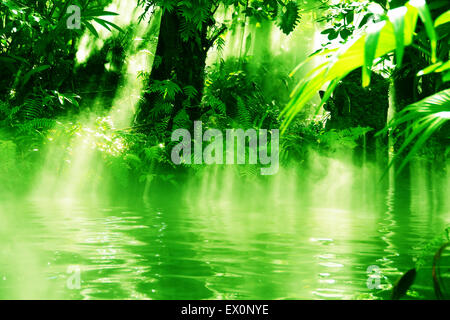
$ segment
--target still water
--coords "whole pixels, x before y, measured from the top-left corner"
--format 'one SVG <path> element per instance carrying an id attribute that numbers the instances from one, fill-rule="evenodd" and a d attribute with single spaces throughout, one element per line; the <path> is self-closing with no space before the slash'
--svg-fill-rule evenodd
<path id="1" fill-rule="evenodd" d="M 327 173 L 302 175 L 281 171 L 278 179 L 262 184 L 248 184 L 230 175 L 212 172 L 185 184 L 183 195 L 158 191 L 164 196 L 130 204 L 94 204 L 72 199 L 3 201 L 0 205 L 0 299 L 346 299 L 383 297 L 383 289 L 388 288 L 401 274 L 414 266 L 414 261 L 428 241 L 443 231 L 450 221 L 448 210 L 448 179 L 439 172 L 419 168 L 412 171 L 411 181 L 404 186 L 378 182 L 380 172 L 353 168 L 336 161 L 328 164 Z M 433 298 L 430 268 L 426 266 L 419 274 L 411 298 Z M 377 270 L 371 279 L 367 270 L 371 265 Z M 380 282 L 378 289 L 371 286 L 378 278 Z"/>

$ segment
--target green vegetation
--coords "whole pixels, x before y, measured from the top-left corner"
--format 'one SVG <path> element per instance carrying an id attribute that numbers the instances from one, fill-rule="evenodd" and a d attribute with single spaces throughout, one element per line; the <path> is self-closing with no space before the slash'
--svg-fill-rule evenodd
<path id="1" fill-rule="evenodd" d="M 419 163 L 431 171 L 438 170 L 444 189 L 438 197 L 431 177 L 426 181 L 432 208 L 445 213 L 448 181 L 450 125 L 450 5 L 447 1 L 266 0 L 140 0 L 136 1 L 88 0 L 34 1 L 2 0 L 0 11 L 0 202 L 33 197 L 55 199 L 99 197 L 103 200 L 131 199 L 137 201 L 182 196 L 192 181 L 206 181 L 217 173 L 215 190 L 219 195 L 228 191 L 226 179 L 246 185 L 256 193 L 278 181 L 276 177 L 259 176 L 258 166 L 248 164 L 232 167 L 230 176 L 226 165 L 213 166 L 190 164 L 175 165 L 171 159 L 173 130 L 183 128 L 193 131 L 195 121 L 202 121 L 204 128 L 221 130 L 231 129 L 280 130 L 280 167 L 299 176 L 298 184 L 305 188 L 319 188 L 321 179 L 331 179 L 329 189 L 336 190 L 350 183 L 338 175 L 348 169 L 355 184 L 365 188 L 361 193 L 374 191 L 376 187 L 385 188 L 387 197 L 373 201 L 381 205 L 386 199 L 388 215 L 405 191 L 414 193 L 414 165 Z M 437 299 L 447 298 L 440 267 L 448 239 L 440 234 L 431 241 L 429 234 L 421 252 L 408 266 L 397 266 L 398 270 L 409 271 L 393 285 L 369 297 L 401 299 L 411 293 L 410 287 L 422 279 L 421 270 L 425 270 Z M 292 186 L 287 173 L 277 188 Z M 408 208 L 413 206 L 409 194 L 402 199 Z M 72 7 L 81 10 L 79 19 Z"/>

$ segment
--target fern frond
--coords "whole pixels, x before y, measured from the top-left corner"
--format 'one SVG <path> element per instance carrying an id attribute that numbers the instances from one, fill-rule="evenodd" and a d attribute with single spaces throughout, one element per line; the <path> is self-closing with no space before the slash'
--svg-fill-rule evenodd
<path id="1" fill-rule="evenodd" d="M 246 129 L 252 127 L 252 122 L 251 120 L 252 118 L 248 109 L 242 98 L 238 96 L 236 96 L 237 102 L 237 111 L 238 109 L 237 115 L 237 119 L 240 125 L 244 126 Z"/>
<path id="2" fill-rule="evenodd" d="M 20 108 L 20 114 L 24 119 L 29 120 L 37 119 L 41 117 L 44 106 L 43 105 L 41 99 L 37 98 L 30 98 L 29 100 L 28 98 Z"/>
<path id="3" fill-rule="evenodd" d="M 278 23 L 278 25 L 283 32 L 284 33 L 288 35 L 289 34 L 293 31 L 299 22 L 300 20 L 300 12 L 298 4 L 294 1 L 291 1 L 285 5 L 285 10 L 280 17 Z"/>
<path id="4" fill-rule="evenodd" d="M 25 122 L 15 126 L 17 127 L 19 133 L 33 133 L 47 130 L 51 129 L 55 126 L 56 122 L 54 119 L 41 118 L 37 118 Z"/>

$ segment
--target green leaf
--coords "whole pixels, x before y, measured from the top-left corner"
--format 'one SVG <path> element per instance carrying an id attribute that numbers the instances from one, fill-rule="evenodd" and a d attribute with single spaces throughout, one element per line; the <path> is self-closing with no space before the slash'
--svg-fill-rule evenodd
<path id="1" fill-rule="evenodd" d="M 291 95 L 291 100 L 280 114 L 280 118 L 283 118 L 281 129 L 284 133 L 292 121 L 297 113 L 301 111 L 306 104 L 328 83 L 347 74 L 356 68 L 364 66 L 366 62 L 371 60 L 366 57 L 365 43 L 367 35 L 363 33 L 341 46 L 337 52 L 327 52 L 327 58 L 325 63 L 321 65 L 312 73 L 304 77 L 295 88 Z M 374 58 L 377 58 L 396 50 L 396 40 L 393 23 L 385 23 L 379 33 L 378 45 L 377 45 Z M 404 46 L 411 45 L 418 16 L 418 10 L 412 6 L 407 6 L 407 12 L 404 18 Z M 295 68 L 297 70 L 305 65 Z M 314 55 L 307 59 L 315 57 Z"/>
<path id="2" fill-rule="evenodd" d="M 444 63 L 439 67 L 435 70 L 435 72 L 439 72 L 438 73 L 446 71 L 450 69 L 450 61 L 448 61 Z"/>
<path id="3" fill-rule="evenodd" d="M 37 67 L 33 69 L 26 74 L 25 75 L 22 81 L 22 84 L 25 85 L 30 79 L 34 74 L 38 73 L 50 68 L 50 65 L 43 65 L 38 67 Z"/>
<path id="4" fill-rule="evenodd" d="M 329 40 L 333 40 L 337 38 L 339 34 L 338 32 L 333 30 L 332 32 L 328 34 L 328 38 Z"/>
<path id="5" fill-rule="evenodd" d="M 109 28 L 108 24 L 106 24 L 104 20 L 97 18 L 93 18 L 93 20 L 105 28 L 109 31 L 111 31 L 110 26 Z"/>
<path id="6" fill-rule="evenodd" d="M 404 35 L 405 29 L 404 18 L 407 11 L 407 7 L 399 7 L 388 12 L 389 21 L 392 23 L 394 30 L 396 41 L 396 55 L 397 59 L 396 63 L 399 68 L 401 68 L 404 51 Z"/>
<path id="7" fill-rule="evenodd" d="M 293 31 L 299 22 L 300 20 L 300 12 L 299 5 L 295 2 L 297 1 L 289 1 L 288 3 L 284 5 L 285 12 L 279 17 L 278 25 L 283 32 L 284 33 L 288 35 L 289 34 Z"/>
<path id="8" fill-rule="evenodd" d="M 434 133 L 448 121 L 450 120 L 450 88 L 437 93 L 411 105 L 402 110 L 393 120 L 384 131 L 390 128 L 396 128 L 401 125 L 411 123 L 401 132 L 406 138 L 396 155 L 389 165 L 392 166 L 394 162 L 399 160 L 399 156 L 413 143 L 413 146 L 401 163 L 397 170 L 398 175 L 401 171 L 428 139 Z M 417 141 L 414 143 L 413 142 L 417 137 Z"/>
<path id="9" fill-rule="evenodd" d="M 385 21 L 378 23 L 373 25 L 368 29 L 365 41 L 364 52 L 364 63 L 362 76 L 363 80 L 363 87 L 367 87 L 370 83 L 371 70 L 376 53 L 379 38 L 381 29 L 385 26 Z"/>
<path id="10" fill-rule="evenodd" d="M 436 73 L 440 73 L 446 71 L 450 69 L 450 61 L 448 61 L 444 63 L 440 61 L 438 62 L 429 66 L 418 72 L 417 76 L 420 76 L 429 74 L 434 72 Z"/>
<path id="11" fill-rule="evenodd" d="M 334 28 L 329 28 L 324 30 L 320 33 L 323 34 L 329 34 L 333 32 L 335 32 Z"/>
<path id="12" fill-rule="evenodd" d="M 437 70 L 442 64 L 442 62 L 438 62 L 434 64 L 427 67 L 422 70 L 420 70 L 417 74 L 417 76 L 421 76 L 429 74 Z"/>
<path id="13" fill-rule="evenodd" d="M 430 40 L 431 44 L 432 62 L 435 63 L 436 61 L 436 55 L 437 37 L 436 32 L 433 25 L 433 22 L 430 11 L 425 1 L 426 0 L 410 0 L 407 5 L 413 6 L 418 9 L 419 15 L 425 26 L 426 31 Z"/>
<path id="14" fill-rule="evenodd" d="M 117 25 L 109 21 L 101 19 L 105 22 L 103 23 L 105 23 L 111 26 L 121 32 L 123 32 L 123 30 Z"/>
<path id="15" fill-rule="evenodd" d="M 13 10 L 17 11 L 21 13 L 23 13 L 22 9 L 19 5 L 14 2 L 16 1 L 7 0 L 6 1 L 2 1 L 2 4 L 9 8 L 11 11 Z"/>
<path id="16" fill-rule="evenodd" d="M 252 41 L 252 35 L 253 34 L 249 33 L 246 39 L 245 43 L 246 47 L 245 51 L 245 55 L 247 55 L 251 47 Z"/>
<path id="17" fill-rule="evenodd" d="M 347 40 L 350 35 L 352 34 L 350 30 L 346 29 L 342 29 L 339 34 L 340 34 L 341 38 L 345 40 Z"/>
<path id="18" fill-rule="evenodd" d="M 183 89 L 184 92 L 188 98 L 193 98 L 198 95 L 198 92 L 195 87 L 188 85 L 190 86 L 185 86 Z"/>
<path id="19" fill-rule="evenodd" d="M 0 62 L 7 64 L 13 64 L 17 61 L 16 60 L 10 57 L 6 56 L 0 56 Z"/>
<path id="20" fill-rule="evenodd" d="M 367 13 L 363 18 L 358 26 L 358 28 L 360 28 L 364 26 L 373 15 L 372 13 Z"/>
<path id="21" fill-rule="evenodd" d="M 407 293 L 408 289 L 411 287 L 414 282 L 416 277 L 416 273 L 417 273 L 415 268 L 414 268 L 404 273 L 401 277 L 395 284 L 392 290 L 392 295 L 391 299 L 394 300 L 398 300 Z"/>
<path id="22" fill-rule="evenodd" d="M 350 11 L 345 15 L 346 23 L 347 24 L 351 24 L 353 22 L 354 18 L 354 11 Z"/>
<path id="23" fill-rule="evenodd" d="M 450 22 L 450 10 L 441 15 L 435 20 L 434 27 L 437 27 L 446 23 Z"/>
<path id="24" fill-rule="evenodd" d="M 337 85 L 342 78 L 337 78 L 332 81 L 327 88 L 327 89 L 324 94 L 324 95 L 321 100 L 318 110 L 327 102 Z"/>
<path id="25" fill-rule="evenodd" d="M 101 10 L 91 10 L 83 12 L 83 16 L 85 18 L 90 18 L 102 16 L 117 16 L 118 14 L 114 12 L 105 11 Z"/>
<path id="26" fill-rule="evenodd" d="M 444 83 L 447 82 L 449 82 L 450 80 L 450 71 L 448 72 L 447 72 L 443 75 L 442 80 Z"/>
<path id="27" fill-rule="evenodd" d="M 99 35 L 95 28 L 91 23 L 84 21 L 83 23 L 86 27 L 94 36 L 99 37 Z"/>

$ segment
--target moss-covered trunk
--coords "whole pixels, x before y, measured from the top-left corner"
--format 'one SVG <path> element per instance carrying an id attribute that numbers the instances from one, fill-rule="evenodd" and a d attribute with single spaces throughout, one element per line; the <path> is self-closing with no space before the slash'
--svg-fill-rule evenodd
<path id="1" fill-rule="evenodd" d="M 384 128 L 386 124 L 389 105 L 389 99 L 388 95 L 389 89 L 389 81 L 376 73 L 372 73 L 371 85 L 367 88 L 361 87 L 362 79 L 362 73 L 361 68 L 353 71 L 342 80 L 336 88 L 333 94 L 333 98 L 325 105 L 325 109 L 330 112 L 331 118 L 327 123 L 327 129 L 335 129 L 340 130 L 355 127 L 366 127 L 374 129 L 366 134 L 366 146 L 369 158 L 375 157 L 376 153 L 377 144 L 382 144 L 379 138 L 375 138 L 375 134 Z"/>
<path id="2" fill-rule="evenodd" d="M 168 120 L 166 129 L 170 131 L 175 126 L 188 126 L 194 121 L 199 119 L 201 115 L 200 103 L 204 86 L 204 80 L 207 52 L 210 47 L 207 40 L 207 27 L 206 22 L 200 30 L 196 30 L 196 34 L 187 39 L 183 39 L 181 30 L 188 22 L 175 10 L 171 12 L 166 10 L 162 15 L 155 61 L 151 72 L 148 86 L 150 90 L 145 96 L 144 102 L 141 106 L 136 119 L 138 123 L 144 127 L 152 125 L 155 121 L 151 114 L 152 109 L 156 108 L 162 104 L 171 105 L 164 115 Z M 173 95 L 166 92 L 164 88 L 169 82 L 168 91 L 173 90 Z M 160 89 L 154 89 L 159 85 Z"/>

